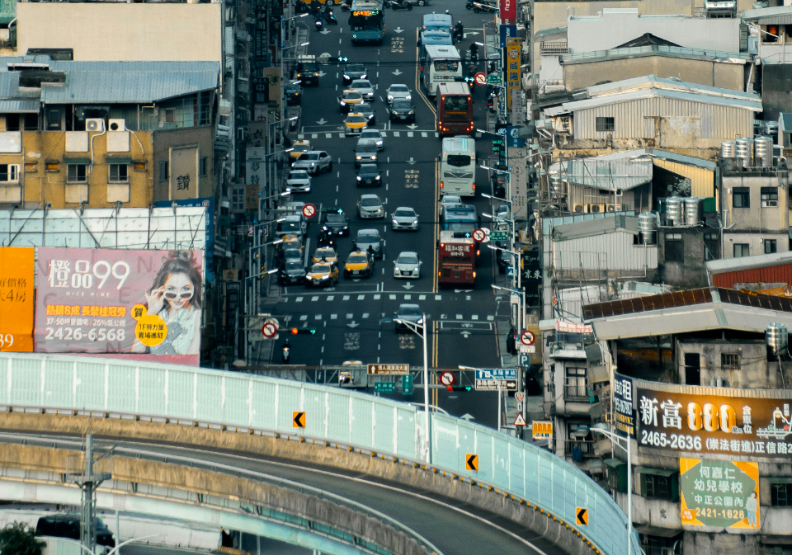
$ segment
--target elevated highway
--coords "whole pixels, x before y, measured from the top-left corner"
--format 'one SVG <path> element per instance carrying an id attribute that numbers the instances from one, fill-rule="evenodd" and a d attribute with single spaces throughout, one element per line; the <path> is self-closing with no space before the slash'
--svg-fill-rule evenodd
<path id="1" fill-rule="evenodd" d="M 626 518 L 610 497 L 575 467 L 539 449 L 486 428 L 442 415 L 431 415 L 431 461 L 426 460 L 424 417 L 413 407 L 349 391 L 224 372 L 97 359 L 3 354 L 0 362 L 0 427 L 17 435 L 0 439 L 12 443 L 44 436 L 49 449 L 76 449 L 76 441 L 88 431 L 116 446 L 115 455 L 165 464 L 194 467 L 192 472 L 204 471 L 256 481 L 286 480 L 332 494 L 383 514 L 412 532 L 443 554 L 490 553 L 495 545 L 500 553 L 576 554 L 581 553 L 626 554 Z M 584 526 L 575 524 L 575 512 L 587 508 L 590 522 Z M 150 476 L 162 486 L 174 472 Z M 477 471 L 467 466 L 471 454 L 478 457 Z M 640 552 L 634 536 L 633 552 Z"/>

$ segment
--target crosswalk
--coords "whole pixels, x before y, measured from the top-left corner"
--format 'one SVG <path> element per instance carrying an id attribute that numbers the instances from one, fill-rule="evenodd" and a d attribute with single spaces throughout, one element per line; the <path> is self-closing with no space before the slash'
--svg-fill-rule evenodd
<path id="1" fill-rule="evenodd" d="M 328 315 L 322 314 L 293 314 L 283 317 L 286 322 L 298 322 L 307 324 L 313 322 L 326 320 L 333 321 L 349 321 L 354 322 L 358 320 L 378 320 L 386 315 L 386 313 L 376 313 L 365 312 L 357 314 L 351 313 L 332 313 Z M 495 315 L 488 315 L 444 313 L 434 316 L 428 313 L 425 316 L 430 320 L 434 319 L 443 322 L 452 323 L 474 323 L 478 322 L 483 324 L 495 321 Z"/>
<path id="2" fill-rule="evenodd" d="M 284 295 L 279 302 L 284 303 L 322 302 L 345 301 L 376 301 L 380 300 L 401 301 L 443 301 L 443 295 L 441 294 L 390 293 L 385 292 L 381 293 L 355 294 L 334 294 L 312 295 Z M 466 294 L 463 299 L 459 296 L 454 297 L 454 301 L 464 300 L 465 301 L 472 301 L 472 295 Z"/>
<path id="3" fill-rule="evenodd" d="M 435 138 L 439 138 L 439 133 L 435 131 L 386 131 L 380 130 L 381 135 L 384 137 L 391 136 L 396 138 L 403 137 L 412 138 L 419 136 L 422 138 L 427 138 L 431 136 Z M 298 134 L 297 139 L 302 140 L 309 138 L 312 139 L 317 139 L 321 136 L 326 139 L 341 138 L 342 140 L 346 136 L 344 132 L 326 132 L 322 133 L 308 133 Z"/>

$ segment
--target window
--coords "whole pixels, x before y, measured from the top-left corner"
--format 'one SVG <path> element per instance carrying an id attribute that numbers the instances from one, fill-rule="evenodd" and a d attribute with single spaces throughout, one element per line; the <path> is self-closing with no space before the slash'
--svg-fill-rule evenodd
<path id="1" fill-rule="evenodd" d="M 705 232 L 704 235 L 705 257 L 705 261 L 720 259 L 720 251 L 719 234 L 716 232 Z"/>
<path id="2" fill-rule="evenodd" d="M 199 161 L 199 176 L 202 177 L 206 177 L 208 174 L 208 157 L 201 157 Z"/>
<path id="3" fill-rule="evenodd" d="M 762 187 L 760 191 L 761 195 L 761 207 L 778 207 L 778 187 Z"/>
<path id="4" fill-rule="evenodd" d="M 17 183 L 19 180 L 19 166 L 15 164 L 11 165 L 7 164 L 0 164 L 0 183 Z"/>
<path id="5" fill-rule="evenodd" d="M 722 353 L 721 358 L 721 369 L 726 370 L 740 370 L 740 354 L 732 354 Z"/>
<path id="6" fill-rule="evenodd" d="M 168 164 L 167 160 L 159 163 L 159 181 L 167 181 L 169 172 Z"/>
<path id="7" fill-rule="evenodd" d="M 615 130 L 615 117 L 596 117 L 596 132 L 606 132 Z"/>
<path id="8" fill-rule="evenodd" d="M 750 189 L 746 187 L 735 187 L 733 190 L 733 208 L 750 208 Z"/>
<path id="9" fill-rule="evenodd" d="M 68 167 L 67 182 L 74 183 L 83 183 L 87 181 L 87 164 L 68 164 L 67 167 Z"/>
<path id="10" fill-rule="evenodd" d="M 114 183 L 128 183 L 128 165 L 124 164 L 109 164 L 109 182 Z"/>
<path id="11" fill-rule="evenodd" d="M 165 114 L 165 123 L 176 123 L 176 110 L 174 109 L 166 109 L 164 110 Z"/>
<path id="12" fill-rule="evenodd" d="M 665 262 L 684 262 L 684 244 L 681 233 L 665 233 Z"/>
<path id="13" fill-rule="evenodd" d="M 733 258 L 745 257 L 749 256 L 749 244 L 738 244 L 733 245 Z"/>
<path id="14" fill-rule="evenodd" d="M 792 506 L 792 483 L 771 483 L 770 485 L 771 489 L 771 506 L 785 507 Z"/>
<path id="15" fill-rule="evenodd" d="M 777 253 L 777 242 L 778 241 L 774 240 L 767 239 L 763 241 L 764 247 L 764 253 L 768 254 Z"/>
<path id="16" fill-rule="evenodd" d="M 566 367 L 566 398 L 583 398 L 588 399 L 587 386 L 587 377 L 586 368 L 578 368 Z"/>
<path id="17" fill-rule="evenodd" d="M 649 469 L 641 469 L 640 480 L 642 497 L 650 499 L 677 501 L 679 496 L 678 491 L 679 487 L 678 482 L 678 473 L 672 471 Z"/>

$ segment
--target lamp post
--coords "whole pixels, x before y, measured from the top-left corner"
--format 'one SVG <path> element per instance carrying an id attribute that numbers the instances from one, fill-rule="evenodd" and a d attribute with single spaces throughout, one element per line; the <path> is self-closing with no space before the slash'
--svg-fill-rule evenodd
<path id="1" fill-rule="evenodd" d="M 159 534 L 153 535 L 139 537 L 130 539 L 123 542 L 118 545 L 106 554 L 108 555 L 115 555 L 120 552 L 120 548 L 130 543 L 137 542 L 142 540 L 161 536 L 163 534 Z M 95 555 L 93 551 L 84 546 L 85 545 L 80 544 L 80 548 L 91 555 Z"/>
<path id="2" fill-rule="evenodd" d="M 426 459 L 427 465 L 431 465 L 431 434 L 429 410 L 431 406 L 429 400 L 428 360 L 426 331 L 427 319 L 426 314 L 422 313 L 421 318 L 417 323 L 397 318 L 384 318 L 380 320 L 380 324 L 384 323 L 393 322 L 403 325 L 423 339 L 423 370 L 424 392 L 425 430 L 426 432 Z"/>
<path id="3" fill-rule="evenodd" d="M 627 498 L 626 502 L 627 506 L 627 555 L 631 555 L 632 546 L 631 542 L 632 538 L 632 504 L 631 500 L 632 492 L 632 477 L 631 454 L 630 440 L 629 436 L 625 438 L 608 429 L 605 424 L 596 424 L 591 427 L 592 432 L 600 433 L 611 439 L 612 442 L 626 452 L 627 456 Z M 626 447 L 622 443 L 626 443 Z"/>

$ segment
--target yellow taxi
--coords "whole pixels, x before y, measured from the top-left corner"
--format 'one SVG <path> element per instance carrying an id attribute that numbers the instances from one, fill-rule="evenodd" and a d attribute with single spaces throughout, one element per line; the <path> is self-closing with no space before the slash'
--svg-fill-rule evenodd
<path id="1" fill-rule="evenodd" d="M 306 140 L 297 140 L 292 143 L 292 149 L 289 154 L 295 161 L 303 153 L 311 150 L 311 145 L 310 141 Z"/>
<path id="2" fill-rule="evenodd" d="M 345 262 L 344 277 L 348 279 L 352 278 L 369 277 L 373 276 L 374 270 L 374 259 L 371 253 L 367 251 L 352 251 Z"/>
<path id="3" fill-rule="evenodd" d="M 336 253 L 333 248 L 329 247 L 320 247 L 315 249 L 312 260 L 313 263 L 317 263 L 324 262 L 336 264 L 338 263 L 338 257 Z"/>
<path id="4" fill-rule="evenodd" d="M 368 126 L 368 119 L 364 114 L 355 112 L 350 112 L 347 116 L 344 122 L 346 136 L 352 136 L 359 135 Z"/>
<path id="5" fill-rule="evenodd" d="M 354 89 L 347 89 L 342 92 L 342 96 L 338 98 L 340 105 L 340 109 L 341 113 L 348 113 L 352 112 L 355 105 L 363 103 L 364 99 L 362 93 Z"/>
<path id="6" fill-rule="evenodd" d="M 335 285 L 339 279 L 339 273 L 338 266 L 333 263 L 318 263 L 312 265 L 305 278 L 307 287 L 327 287 Z"/>

